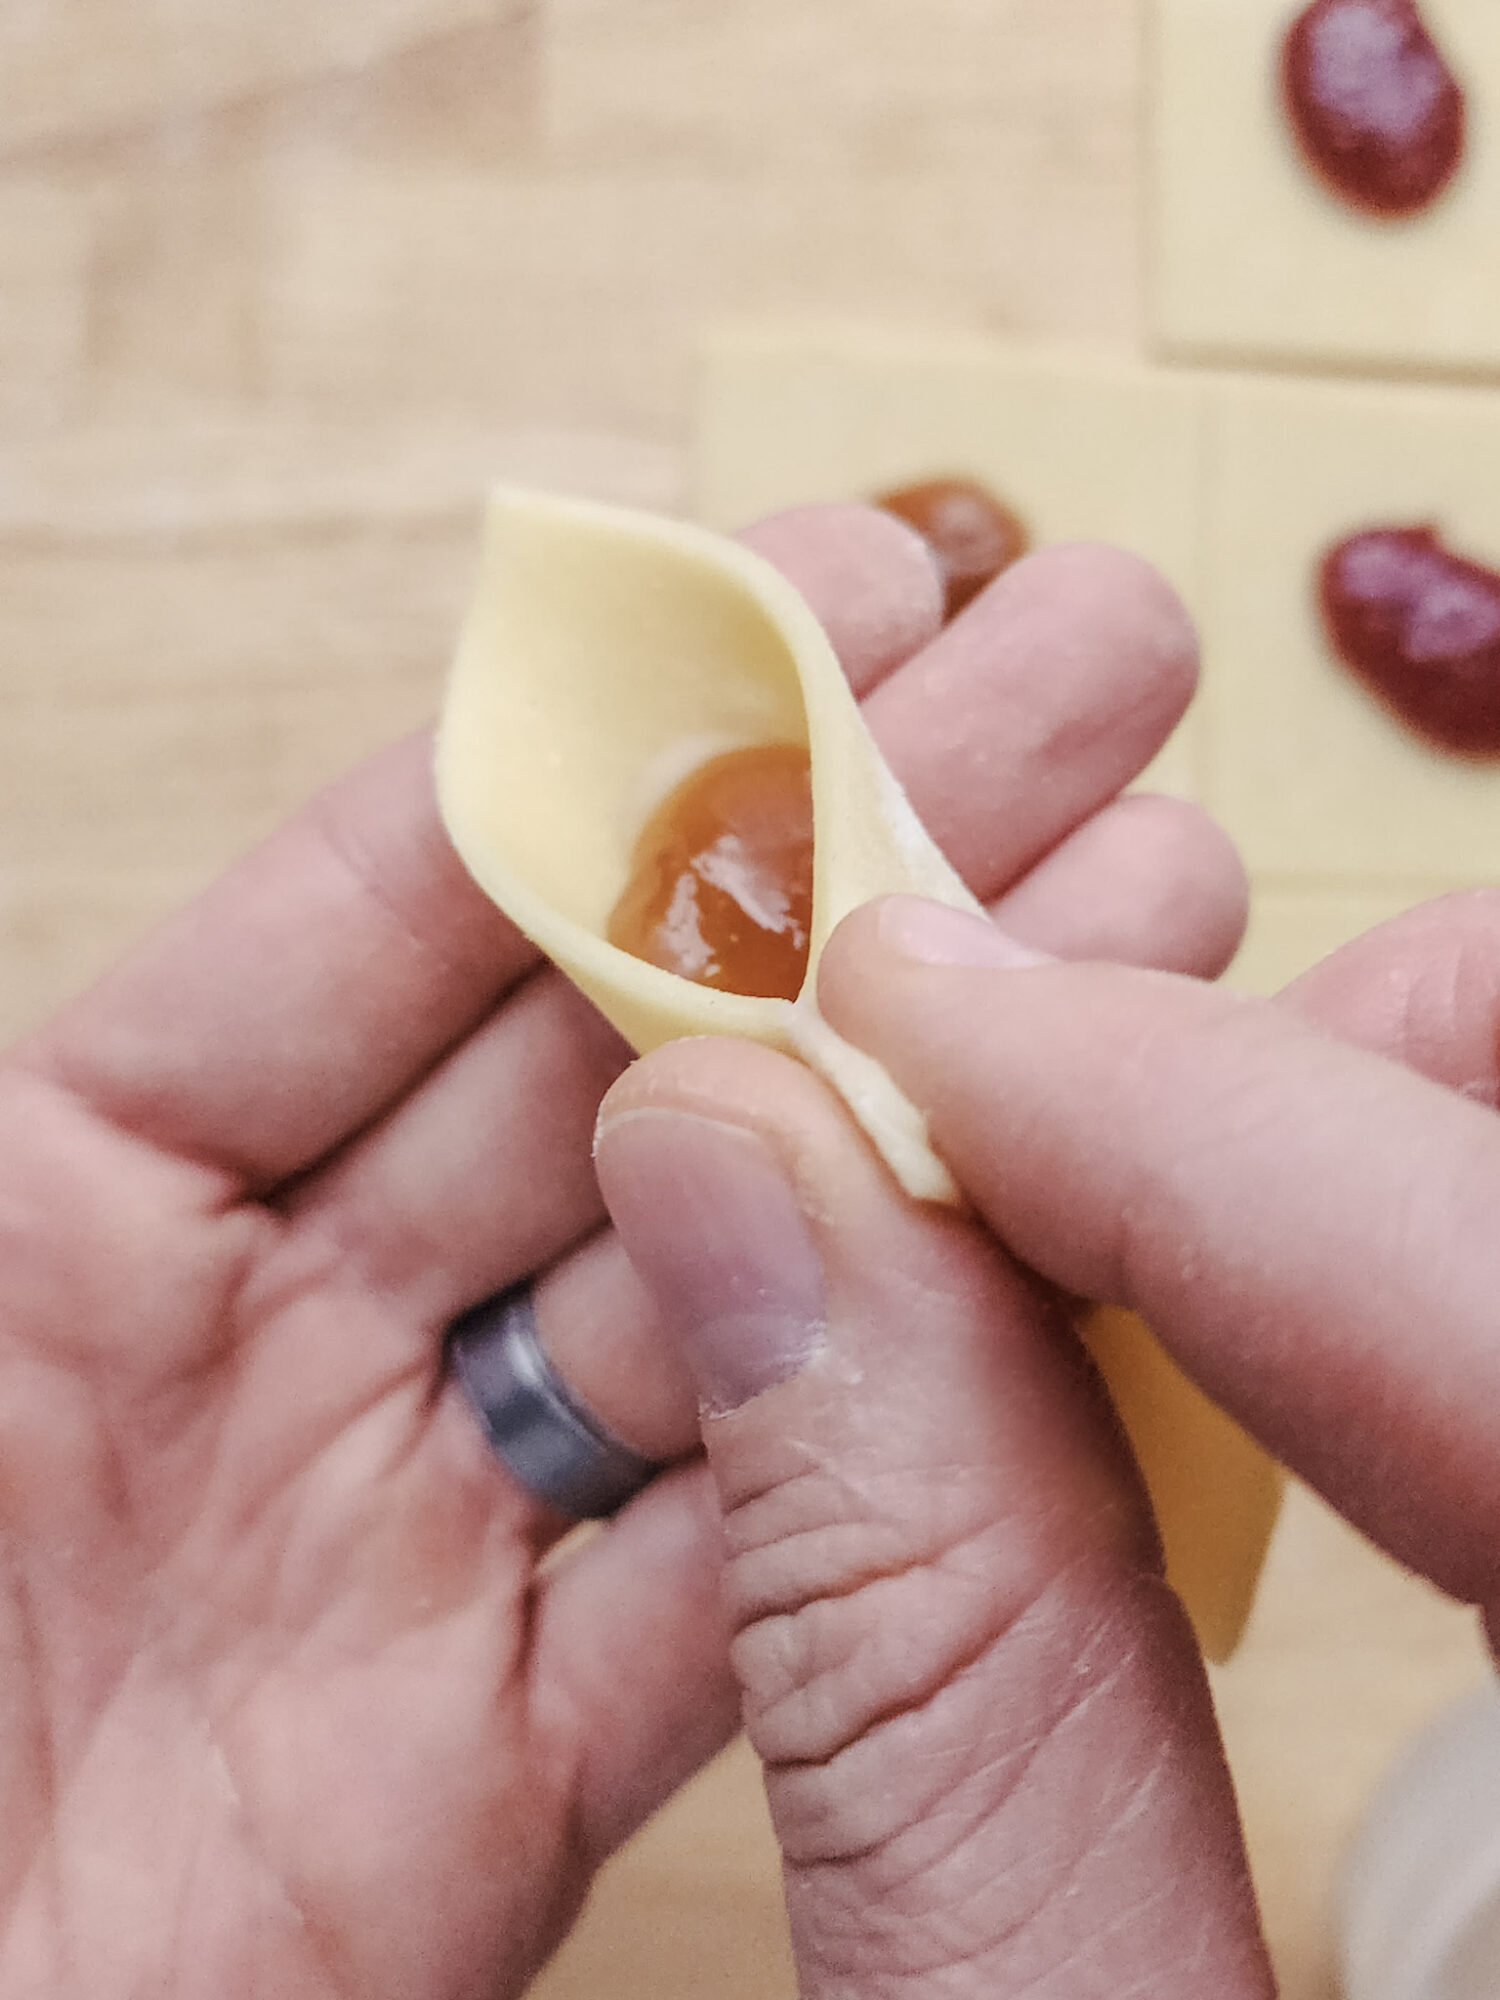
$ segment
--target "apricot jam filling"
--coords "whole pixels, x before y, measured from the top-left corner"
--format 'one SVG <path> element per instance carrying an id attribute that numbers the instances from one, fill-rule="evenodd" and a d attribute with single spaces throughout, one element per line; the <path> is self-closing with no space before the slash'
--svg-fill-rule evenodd
<path id="1" fill-rule="evenodd" d="M 606 926 L 608 942 L 642 960 L 701 985 L 750 996 L 795 1000 L 806 977 L 811 931 L 813 824 L 809 756 L 802 746 L 777 744 L 732 751 L 709 760 L 675 788 L 650 816 L 635 843 L 629 878 Z"/>

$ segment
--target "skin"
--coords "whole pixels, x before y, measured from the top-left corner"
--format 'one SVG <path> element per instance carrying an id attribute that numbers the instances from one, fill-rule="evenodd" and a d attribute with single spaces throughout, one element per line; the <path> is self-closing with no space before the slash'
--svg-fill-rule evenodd
<path id="1" fill-rule="evenodd" d="M 605 1219 L 590 1152 L 595 1115 L 627 1052 L 468 883 L 438 828 L 423 741 L 357 771 L 0 1066 L 0 1993 L 488 2000 L 520 1992 L 575 1916 L 596 1866 L 750 1713 L 766 1739 L 744 1650 L 743 1563 L 722 1596 L 724 1450 L 704 1469 L 691 1370 Z M 917 538 L 884 517 L 842 508 L 778 518 L 750 536 L 812 599 L 896 767 L 976 890 L 1038 945 L 1212 975 L 1234 947 L 1244 883 L 1223 838 L 1186 806 L 1118 799 L 1191 694 L 1195 648 L 1180 608 L 1140 564 L 1102 549 L 1056 549 L 1017 567 L 939 637 L 937 579 Z M 1056 1596 L 1055 1650 L 1013 1649 L 1018 1718 L 983 1737 L 1020 1800 L 1000 1862 L 1048 1838 L 1020 1873 L 1049 1917 L 1046 1950 L 1066 1964 L 1071 1924 L 1048 1868 L 1085 1841 L 1072 1772 L 1047 1749 L 1041 1707 L 1080 1744 L 1107 1730 L 1097 1703 L 1057 1697 L 1081 1630 L 1109 1688 L 1117 1635 L 1132 1656 L 1122 1685 L 1170 1693 L 1152 1742 L 1202 1696 L 1178 1613 L 1159 1588 L 1131 1472 L 1035 1290 L 973 1226 L 905 1213 L 823 1092 L 774 1061 L 770 1119 L 804 1118 L 812 1179 L 850 1177 L 826 1247 L 836 1263 L 890 1221 L 885 1263 L 976 1397 L 963 1449 L 977 1472 L 964 1546 L 1002 1558 L 947 1577 L 981 1657 Z M 678 1462 L 599 1535 L 553 1555 L 567 1526 L 512 1485 L 441 1368 L 444 1325 L 477 1297 L 538 1273 L 541 1322 L 558 1364 L 603 1418 L 641 1449 Z M 1255 1956 L 1236 1838 L 1200 1716 L 1178 1807 L 1164 1807 L 1142 1852 L 1172 1851 Z M 818 1796 L 818 1734 L 787 1735 L 780 1815 L 794 1873 L 854 1927 L 869 1874 L 842 1861 L 867 1824 L 830 1826 Z M 926 1531 L 888 1551 L 898 1625 L 943 1578 L 948 1521 L 932 1518 L 933 1445 L 921 1406 L 896 1471 Z M 896 1358 L 893 1305 L 851 1269 L 847 1305 Z M 1004 1408 L 1011 1374 L 1028 1385 L 1058 1463 L 1032 1488 L 1050 1444 L 1020 1437 Z M 858 1743 L 856 1687 L 832 1673 L 826 1699 L 834 1735 Z M 814 1992 L 840 1926 L 796 1920 Z M 924 1931 L 922 1991 L 958 1991 Z M 853 1430 L 882 1423 L 885 1399 L 843 1399 Z M 851 1771 L 851 1795 L 879 1796 L 880 1760 Z M 947 1685 L 940 1619 L 923 1685 Z M 1125 1858 L 1134 1795 L 1124 1774 L 1116 1852 Z M 971 1716 L 991 1672 L 954 1683 Z"/>

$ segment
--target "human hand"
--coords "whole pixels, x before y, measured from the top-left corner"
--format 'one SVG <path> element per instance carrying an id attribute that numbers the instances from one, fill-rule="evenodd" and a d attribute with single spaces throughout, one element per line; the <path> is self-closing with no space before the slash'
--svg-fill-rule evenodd
<path id="1" fill-rule="evenodd" d="M 724 1739 L 738 1716 L 719 1607 L 718 1507 L 699 1465 L 657 1478 L 601 1535 L 546 1563 L 568 1524 L 515 1488 L 442 1373 L 444 1327 L 462 1307 L 536 1271 L 538 1318 L 555 1363 L 612 1428 L 653 1458 L 682 1459 L 698 1442 L 692 1390 L 663 1354 L 650 1302 L 603 1222 L 589 1151 L 596 1106 L 625 1051 L 469 884 L 440 834 L 422 742 L 391 751 L 328 795 L 0 1068 L 0 1544 L 6 1699 L 0 1711 L 0 1992 L 437 1996 L 517 1993 L 572 1919 L 597 1863 Z M 753 536 L 820 610 L 896 767 L 973 885 L 1039 942 L 1212 972 L 1233 947 L 1243 888 L 1225 844 L 1184 807 L 1112 800 L 1170 728 L 1192 685 L 1192 647 L 1179 613 L 1135 563 L 1094 550 L 1039 556 L 937 640 L 938 586 L 908 531 L 856 509 L 783 517 Z"/>
<path id="2" fill-rule="evenodd" d="M 987 1218 L 1019 1255 L 1059 1284 L 1141 1310 L 1184 1368 L 1223 1406 L 1382 1547 L 1485 1615 L 1493 1646 L 1500 1628 L 1499 1487 L 1500 1344 L 1494 1337 L 1500 1173 L 1500 893 L 1479 889 L 1422 906 L 1362 937 L 1303 976 L 1274 1003 L 1110 966 L 1035 966 L 1017 978 L 984 967 L 994 934 L 901 900 L 853 918 L 830 952 L 823 994 L 831 1020 L 882 1059 L 932 1116 L 938 1142 Z M 906 929 L 915 914 L 926 943 Z"/>
<path id="3" fill-rule="evenodd" d="M 826 1090 L 797 1066 L 742 1044 L 703 1042 L 660 1049 L 614 1086 L 601 1111 L 597 1159 L 607 1201 L 625 1246 L 697 1378 L 709 1458 L 725 1512 L 734 1665 L 784 1853 L 800 1992 L 810 2000 L 902 1993 L 1093 1992 L 1267 1994 L 1270 1981 L 1201 1663 L 1180 1606 L 1164 1587 L 1148 1504 L 1056 1296 L 1017 1267 L 977 1221 L 903 1200 Z"/>
<path id="4" fill-rule="evenodd" d="M 909 1209 L 859 1169 L 853 1142 L 811 1081 L 756 1051 L 668 1049 L 635 1068 L 606 1099 L 599 1161 L 611 1207 L 709 1396 L 708 1448 L 726 1503 L 736 1666 L 785 1848 L 803 1994 L 1046 1992 L 1269 1993 L 1210 1708 L 1179 1619 L 1161 1591 L 1138 1491 L 1077 1380 L 1078 1353 L 997 1242 L 1064 1291 L 1140 1310 L 1184 1368 L 1251 1431 L 1397 1557 L 1483 1611 L 1493 1647 L 1500 1636 L 1500 1347 L 1493 1338 L 1500 1152 L 1500 895 L 1478 891 L 1419 909 L 1337 953 L 1272 1004 L 1144 971 L 1046 962 L 974 918 L 900 898 L 855 914 L 830 942 L 819 997 L 831 1023 L 881 1060 L 915 1101 L 990 1230 Z M 754 1299 L 728 1332 L 760 1365 L 724 1376 L 726 1300 Z M 688 1227 L 665 1225 L 651 1190 L 669 1189 Z"/>

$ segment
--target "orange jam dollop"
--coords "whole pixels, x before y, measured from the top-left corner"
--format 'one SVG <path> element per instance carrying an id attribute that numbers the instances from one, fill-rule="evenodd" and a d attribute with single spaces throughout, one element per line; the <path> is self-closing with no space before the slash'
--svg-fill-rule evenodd
<path id="1" fill-rule="evenodd" d="M 811 925 L 813 830 L 809 758 L 805 748 L 781 743 L 728 752 L 707 762 L 674 789 L 649 817 L 635 845 L 629 880 L 608 921 L 609 943 L 647 962 L 702 985 L 749 996 L 795 999 L 806 977 Z"/>

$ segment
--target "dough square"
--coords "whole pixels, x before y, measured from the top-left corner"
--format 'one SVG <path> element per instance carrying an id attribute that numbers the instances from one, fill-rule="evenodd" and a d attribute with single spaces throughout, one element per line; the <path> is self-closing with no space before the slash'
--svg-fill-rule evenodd
<path id="1" fill-rule="evenodd" d="M 1398 222 L 1372 219 L 1334 195 L 1305 161 L 1280 101 L 1279 68 L 1283 36 L 1299 10 L 1299 0 L 1155 0 L 1150 60 L 1150 309 L 1155 337 L 1173 355 L 1375 364 L 1391 369 L 1500 370 L 1500 11 L 1488 0 L 1421 0 L 1423 18 L 1467 91 L 1467 155 L 1455 179 L 1431 209 Z"/>
<path id="2" fill-rule="evenodd" d="M 1203 801 L 1238 842 L 1253 876 L 1331 877 L 1413 887 L 1413 895 L 1494 879 L 1500 872 L 1500 760 L 1477 764 L 1430 747 L 1380 705 L 1335 657 L 1324 639 L 1314 591 L 1317 564 L 1329 545 L 1369 525 L 1436 524 L 1450 548 L 1482 562 L 1500 566 L 1500 393 L 1438 388 L 1381 388 L 1224 378 L 1208 409 L 1205 630 L 1209 664 L 1200 698 L 1203 720 Z"/>
<path id="3" fill-rule="evenodd" d="M 973 476 L 988 485 L 1026 520 L 1035 544 L 1097 538 L 1133 549 L 1163 571 L 1196 614 L 1204 605 L 1198 548 L 1204 389 L 1201 379 L 1083 354 L 1057 354 L 972 341 L 770 331 L 723 333 L 707 349 L 697 430 L 696 509 L 708 524 L 728 530 L 769 511 L 815 499 L 862 499 L 907 482 L 949 474 Z M 1195 710 L 1140 781 L 1147 787 L 1188 797 L 1196 794 Z"/>

